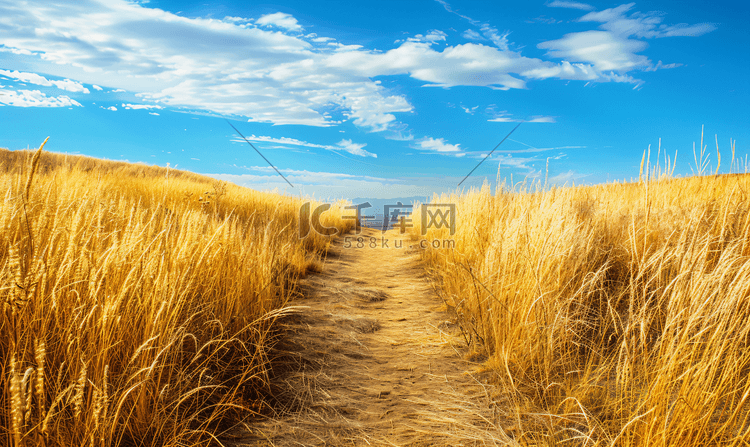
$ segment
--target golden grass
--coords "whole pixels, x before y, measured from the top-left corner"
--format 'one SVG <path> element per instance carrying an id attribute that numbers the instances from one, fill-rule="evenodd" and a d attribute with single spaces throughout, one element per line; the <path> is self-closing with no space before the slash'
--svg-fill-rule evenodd
<path id="1" fill-rule="evenodd" d="M 429 228 L 426 240 L 455 238 L 455 250 L 424 250 L 424 259 L 446 303 L 459 314 L 468 342 L 487 353 L 486 368 L 494 371 L 503 391 L 497 398 L 498 409 L 518 441 L 525 445 L 613 445 L 636 446 L 747 445 L 750 441 L 750 185 L 750 176 L 737 174 L 676 179 L 658 169 L 640 182 L 581 187 L 517 188 L 493 193 L 487 184 L 479 190 L 433 198 L 434 202 L 459 204 L 457 233 L 451 237 L 446 229 Z M 415 238 L 421 231 L 418 214 L 415 219 Z"/>
<path id="2" fill-rule="evenodd" d="M 0 318 L 0 409 L 0 444 L 21 446 L 210 445 L 240 419 L 266 411 L 269 390 L 267 349 L 272 340 L 273 323 L 295 291 L 297 280 L 329 245 L 330 239 L 314 234 L 300 241 L 296 225 L 301 199 L 261 193 L 194 174 L 168 169 L 44 153 L 40 151 L 0 151 L 0 287 L 3 312 Z M 324 214 L 324 224 L 344 229 L 351 224 L 334 211 Z"/>

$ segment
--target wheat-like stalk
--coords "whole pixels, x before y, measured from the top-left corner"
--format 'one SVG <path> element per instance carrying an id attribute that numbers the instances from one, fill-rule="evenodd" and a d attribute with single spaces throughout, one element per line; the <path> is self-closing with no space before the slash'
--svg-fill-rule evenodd
<path id="1" fill-rule="evenodd" d="M 38 166 L 39 161 L 43 148 L 49 139 L 49 137 L 47 137 L 34 154 L 31 160 L 27 180 L 24 187 L 24 198 L 28 201 L 30 191 L 33 178 Z"/>
<path id="2" fill-rule="evenodd" d="M 45 415 L 45 403 L 46 399 L 45 390 L 45 371 L 46 349 L 46 345 L 43 339 L 41 340 L 37 338 L 35 341 L 35 350 L 36 372 L 34 387 L 35 395 L 36 395 L 38 410 L 38 416 L 39 420 L 43 420 Z"/>
<path id="3" fill-rule="evenodd" d="M 0 254 L 0 297 L 7 312 L 0 319 L 0 354 L 10 373 L 0 377 L 9 397 L 0 428 L 12 438 L 49 445 L 138 444 L 148 437 L 156 445 L 199 445 L 216 435 L 215 428 L 195 431 L 190 421 L 205 418 L 205 427 L 215 427 L 240 417 L 237 409 L 244 405 L 241 390 L 266 389 L 268 384 L 245 371 L 267 371 L 267 356 L 234 346 L 254 346 L 265 351 L 272 333 L 262 316 L 287 302 L 299 277 L 329 245 L 330 239 L 316 234 L 301 242 L 293 226 L 302 200 L 254 191 L 175 169 L 169 169 L 169 187 L 164 189 L 165 169 L 53 154 L 42 150 L 44 143 L 35 153 L 0 151 L 0 165 L 9 167 L 0 174 L 0 184 L 9 186 L 0 205 L 0 244 L 9 248 Z M 334 208 L 327 213 L 325 224 L 344 230 L 352 225 Z M 209 394 L 200 384 L 201 372 L 222 384 Z M 210 205 L 183 199 L 202 195 Z M 34 362 L 31 370 L 20 366 Z"/>
<path id="4" fill-rule="evenodd" d="M 507 400 L 503 405 L 505 416 L 515 419 L 525 434 L 520 443 L 580 442 L 589 445 L 741 445 L 750 431 L 750 377 L 747 369 L 750 359 L 746 344 L 750 336 L 750 310 L 747 285 L 750 281 L 750 205 L 744 192 L 750 189 L 750 176 L 716 176 L 718 171 L 706 171 L 707 158 L 703 149 L 695 157 L 697 171 L 711 177 L 673 178 L 674 160 L 651 164 L 648 150 L 644 151 L 638 182 L 578 187 L 533 188 L 513 186 L 510 192 L 492 195 L 489 185 L 465 193 L 434 197 L 434 203 L 455 203 L 460 211 L 456 235 L 448 234 L 447 229 L 429 228 L 426 240 L 454 240 L 456 250 L 423 250 L 422 255 L 443 298 L 460 318 L 470 346 L 488 356 L 486 368 L 495 370 Z M 420 222 L 418 206 L 412 221 Z M 423 230 L 414 225 L 415 238 Z"/>
<path id="5" fill-rule="evenodd" d="M 15 353 L 13 353 L 10 360 L 10 390 L 10 406 L 11 432 L 16 446 L 20 446 L 22 434 L 24 401 L 21 389 L 21 379 L 19 375 Z"/>
<path id="6" fill-rule="evenodd" d="M 24 425 L 28 424 L 31 418 L 32 396 L 33 396 L 32 389 L 32 384 L 35 373 L 35 368 L 29 367 L 25 372 L 21 381 L 21 385 L 20 389 L 23 406 L 23 421 Z"/>

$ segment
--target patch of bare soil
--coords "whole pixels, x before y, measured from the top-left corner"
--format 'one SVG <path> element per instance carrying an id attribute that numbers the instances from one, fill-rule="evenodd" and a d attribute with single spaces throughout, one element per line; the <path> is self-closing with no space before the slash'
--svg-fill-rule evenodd
<path id="1" fill-rule="evenodd" d="M 283 403 L 276 417 L 250 424 L 239 445 L 505 445 L 514 443 L 497 424 L 497 416 L 490 399 L 493 390 L 478 375 L 470 373 L 479 366 L 466 360 L 465 345 L 453 317 L 444 311 L 419 262 L 418 250 L 408 238 L 393 231 L 385 233 L 364 228 L 362 236 L 378 238 L 377 248 L 370 247 L 369 239 L 361 249 L 354 242 L 349 249 L 343 237 L 338 240 L 329 254 L 322 272 L 302 280 L 304 297 L 292 304 L 308 307 L 283 321 L 284 335 L 272 354 L 278 358 L 275 370 L 284 372 L 275 381 L 282 384 L 276 392 Z M 389 239 L 389 248 L 382 247 L 381 237 Z M 402 240 L 403 248 L 395 248 L 396 240 Z"/>

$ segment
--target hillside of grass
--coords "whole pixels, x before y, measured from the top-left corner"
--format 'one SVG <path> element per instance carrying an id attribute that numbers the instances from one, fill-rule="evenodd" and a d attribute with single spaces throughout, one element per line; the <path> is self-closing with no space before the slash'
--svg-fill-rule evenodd
<path id="1" fill-rule="evenodd" d="M 330 239 L 314 234 L 300 241 L 296 223 L 302 199 L 262 193 L 195 174 L 164 168 L 48 153 L 40 151 L 0 151 L 0 300 L 4 309 L 0 318 L 0 444 L 22 446 L 99 446 L 128 445 L 179 446 L 209 445 L 238 422 L 268 410 L 270 396 L 267 350 L 273 339 L 274 322 L 295 294 L 298 280 L 328 247 Z M 345 229 L 350 221 L 341 221 L 339 211 L 324 214 L 323 224 Z"/>
<path id="2" fill-rule="evenodd" d="M 434 203 L 456 203 L 458 225 L 454 236 L 446 229 L 429 228 L 421 237 L 420 215 L 415 216 L 414 238 L 455 240 L 455 249 L 424 249 L 422 257 L 446 305 L 459 316 L 466 340 L 503 390 L 494 396 L 498 412 L 523 445 L 612 445 L 633 446 L 748 445 L 750 434 L 750 176 L 733 174 L 675 178 L 665 174 L 642 178 L 639 182 L 589 186 L 544 188 L 540 185 L 492 190 L 488 185 L 465 193 L 435 197 Z"/>

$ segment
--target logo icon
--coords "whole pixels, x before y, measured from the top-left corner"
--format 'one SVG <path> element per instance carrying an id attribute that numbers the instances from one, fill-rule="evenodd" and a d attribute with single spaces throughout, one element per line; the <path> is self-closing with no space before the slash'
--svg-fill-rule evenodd
<path id="1" fill-rule="evenodd" d="M 428 229 L 433 228 L 439 229 L 447 228 L 452 236 L 456 233 L 456 205 L 451 203 L 441 203 L 437 204 L 421 204 L 421 235 L 426 235 Z M 323 204 L 316 206 L 313 210 L 311 202 L 306 202 L 300 207 L 299 220 L 299 238 L 304 239 L 313 230 L 321 235 L 332 236 L 338 234 L 338 229 L 334 227 L 325 227 L 321 221 L 321 216 L 331 208 L 331 204 Z M 412 217 L 413 205 L 406 205 L 401 202 L 393 204 L 384 205 L 381 228 L 382 232 L 392 229 L 398 228 L 403 235 L 408 227 L 413 228 Z M 346 210 L 356 210 L 355 215 L 342 215 L 341 219 L 355 219 L 355 234 L 361 234 L 361 226 L 370 226 L 368 221 L 374 221 L 375 215 L 365 215 L 363 210 L 373 207 L 368 201 L 360 204 L 345 206 Z"/>
<path id="2" fill-rule="evenodd" d="M 456 227 L 456 204 L 442 203 L 444 204 L 421 204 L 421 235 L 426 235 L 429 228 L 434 228 L 439 229 L 444 227 L 449 229 L 450 235 L 454 235 Z"/>

